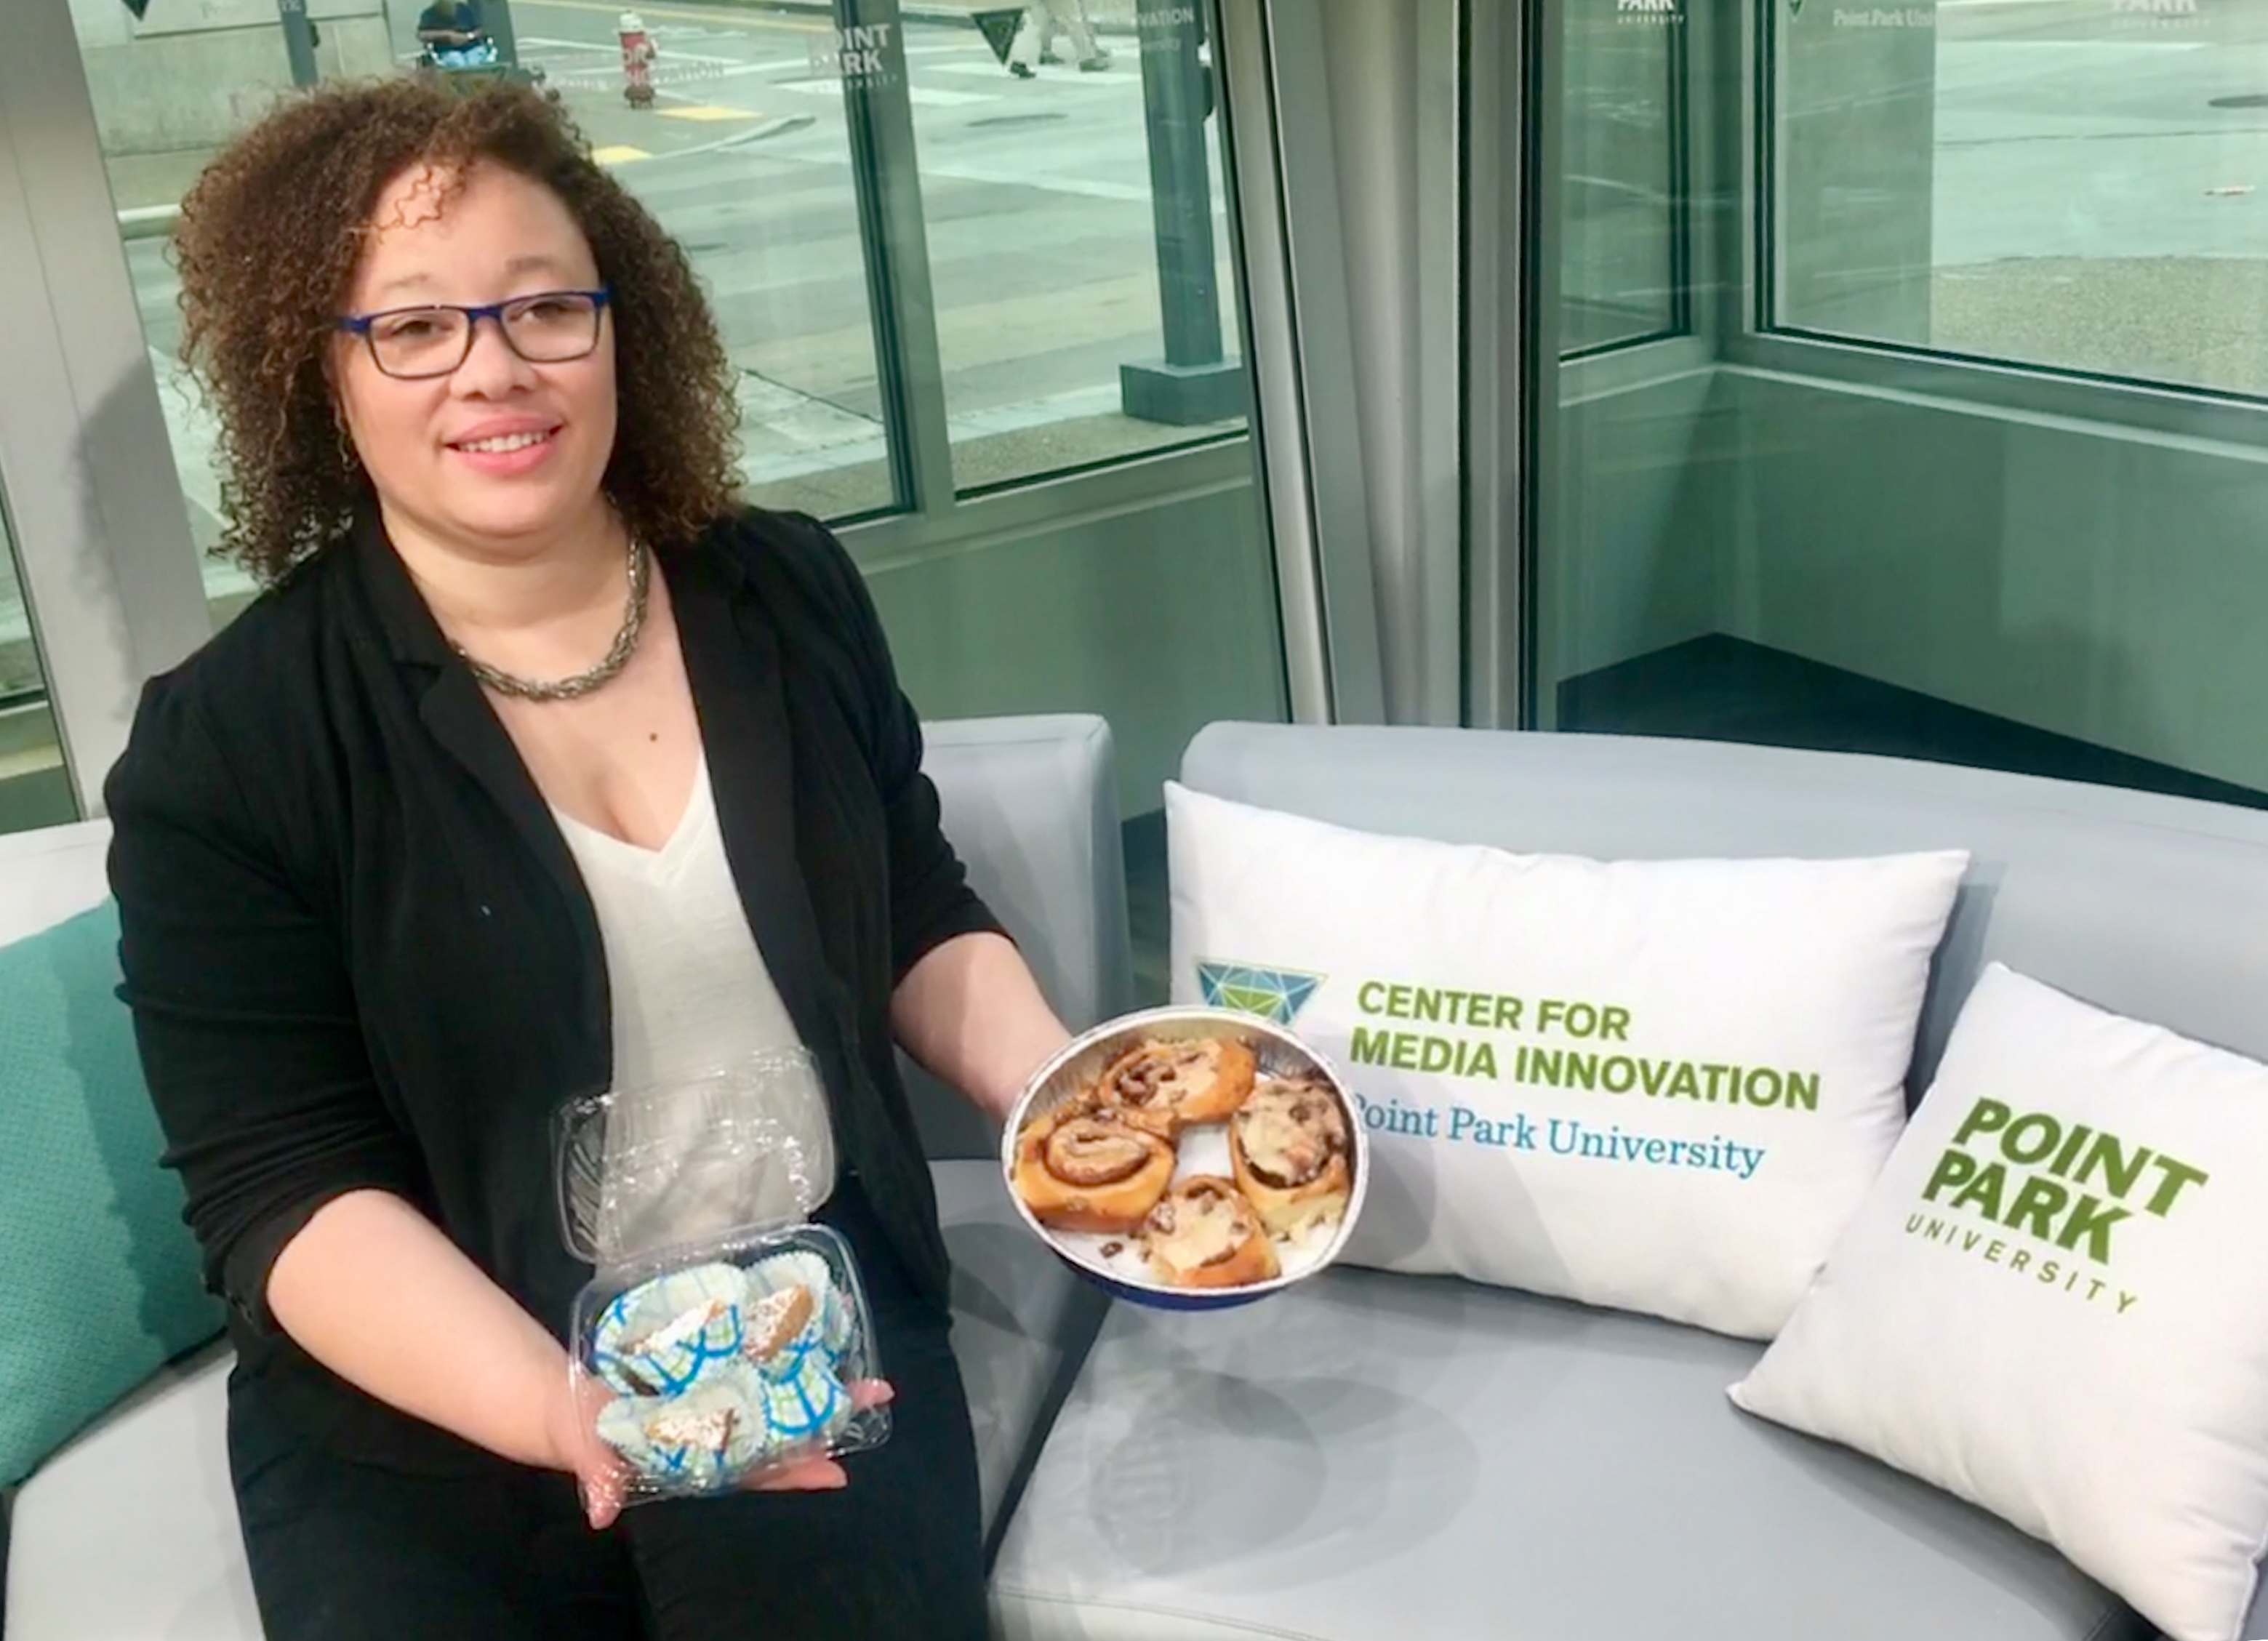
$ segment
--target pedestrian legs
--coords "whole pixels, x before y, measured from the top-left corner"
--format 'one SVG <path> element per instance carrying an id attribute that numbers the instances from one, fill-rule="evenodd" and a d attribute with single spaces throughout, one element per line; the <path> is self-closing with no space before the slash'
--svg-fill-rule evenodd
<path id="1" fill-rule="evenodd" d="M 1030 0 L 1010 53 L 1009 68 L 1020 77 L 1030 77 L 1034 63 L 1044 54 L 1058 30 L 1069 37 L 1076 59 L 1082 68 L 1100 68 L 1108 61 L 1100 51 L 1079 0 Z"/>

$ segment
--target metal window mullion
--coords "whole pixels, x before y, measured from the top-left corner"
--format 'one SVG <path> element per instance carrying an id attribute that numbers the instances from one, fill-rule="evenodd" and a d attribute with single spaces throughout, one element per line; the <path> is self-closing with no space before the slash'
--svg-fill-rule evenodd
<path id="1" fill-rule="evenodd" d="M 1384 723 L 1387 718 L 1366 467 L 1360 436 L 1353 321 L 1321 0 L 1240 0 L 1221 6 L 1221 67 L 1238 172 L 1254 328 L 1252 364 L 1279 570 L 1295 716 L 1313 702 L 1311 681 L 1301 674 L 1318 657 L 1328 668 L 1326 708 L 1333 723 Z"/>
<path id="2" fill-rule="evenodd" d="M 946 514 L 956 504 L 952 444 L 898 0 L 836 0 L 838 55 L 863 250 L 879 390 L 895 495 L 901 508 L 925 514 Z M 880 52 L 880 69 L 845 66 L 852 52 Z M 845 43 L 881 39 L 882 45 Z"/>
<path id="3" fill-rule="evenodd" d="M 1296 314 L 1292 293 L 1268 20 L 1261 0 L 1215 0 L 1213 12 L 1219 112 L 1225 147 L 1224 173 L 1241 259 L 1246 347 L 1254 401 L 1254 447 L 1274 557 L 1288 700 L 1293 722 L 1320 724 L 1336 720 L 1329 629 L 1325 609 Z"/>
<path id="4" fill-rule="evenodd" d="M 1753 309 L 1746 294 L 1750 266 L 1747 237 L 1750 212 L 1748 155 L 1750 75 L 1743 54 L 1745 20 L 1737 8 L 1694 8 L 1686 26 L 1689 57 L 1689 147 L 1694 166 L 1690 180 L 1694 263 L 1705 298 L 1695 314 L 1695 330 L 1719 356 L 1732 339 L 1744 333 Z"/>
<path id="5" fill-rule="evenodd" d="M 1491 0 L 1465 0 L 1462 11 L 1463 175 L 1462 415 L 1464 443 L 1465 671 L 1463 721 L 1471 727 L 1514 728 L 1522 725 L 1526 692 L 1523 590 L 1530 548 L 1525 492 L 1533 480 L 1527 462 L 1526 350 L 1533 345 L 1522 309 L 1527 286 L 1522 252 L 1532 238 L 1522 231 L 1523 176 L 1530 143 L 1521 80 L 1523 8 Z"/>
<path id="6" fill-rule="evenodd" d="M 1571 542 L 1578 539 L 1567 526 L 1572 497 L 1562 459 L 1564 297 L 1561 247 L 1565 221 L 1567 21 L 1565 0 L 1532 0 L 1521 10 L 1527 37 L 1514 42 L 1525 112 L 1522 132 L 1523 272 L 1528 283 L 1521 313 L 1525 352 L 1520 362 L 1522 403 L 1528 418 L 1521 447 L 1529 465 L 1522 496 L 1522 528 L 1533 548 L 1521 566 L 1519 688 L 1522 727 L 1539 730 L 1557 729 L 1557 672 Z"/>

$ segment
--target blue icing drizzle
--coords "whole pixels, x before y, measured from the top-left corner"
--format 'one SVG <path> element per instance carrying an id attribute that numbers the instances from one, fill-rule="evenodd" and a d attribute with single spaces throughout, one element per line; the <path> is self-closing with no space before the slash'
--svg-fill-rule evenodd
<path id="1" fill-rule="evenodd" d="M 672 1273 L 640 1284 L 616 1297 L 604 1310 L 593 1343 L 593 1366 L 610 1388 L 630 1395 L 680 1394 L 696 1387 L 716 1365 L 737 1359 L 745 1341 L 740 1308 L 747 1292 L 744 1277 L 735 1267 L 712 1263 Z"/>
<path id="2" fill-rule="evenodd" d="M 772 1428 L 788 1439 L 808 1439 L 824 1431 L 846 1408 L 847 1399 L 839 1380 L 821 1359 L 806 1353 L 798 1359 L 808 1367 L 784 1380 L 767 1379 L 766 1415 Z"/>
<path id="3" fill-rule="evenodd" d="M 600 1434 L 640 1473 L 674 1490 L 719 1488 L 789 1445 L 809 1446 L 838 1429 L 855 1411 L 842 1378 L 841 1358 L 851 1338 L 855 1319 L 826 1259 L 801 1251 L 774 1255 L 746 1272 L 724 1263 L 696 1267 L 648 1281 L 615 1298 L 603 1310 L 593 1340 L 593 1371 L 622 1396 L 600 1415 Z M 760 1362 L 753 1359 L 745 1307 L 791 1285 L 803 1285 L 814 1298 L 813 1315 L 793 1338 Z"/>

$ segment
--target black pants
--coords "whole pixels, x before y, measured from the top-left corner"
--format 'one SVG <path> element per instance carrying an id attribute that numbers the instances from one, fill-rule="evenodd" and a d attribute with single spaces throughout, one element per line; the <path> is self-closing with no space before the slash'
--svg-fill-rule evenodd
<path id="1" fill-rule="evenodd" d="M 749 1493 L 634 1505 L 605 1534 L 585 1526 L 571 1478 L 493 1460 L 473 1479 L 427 1477 L 349 1462 L 302 1441 L 273 1419 L 232 1406 L 229 1444 L 250 1569 L 269 1641 L 982 1641 L 986 1633 L 975 1449 L 965 1394 L 949 1343 L 949 1321 L 916 1296 L 851 1188 L 824 1214 L 857 1249 L 876 1320 L 884 1370 L 896 1389 L 890 1439 L 880 1448 L 844 1458 L 850 1485 L 837 1491 Z"/>

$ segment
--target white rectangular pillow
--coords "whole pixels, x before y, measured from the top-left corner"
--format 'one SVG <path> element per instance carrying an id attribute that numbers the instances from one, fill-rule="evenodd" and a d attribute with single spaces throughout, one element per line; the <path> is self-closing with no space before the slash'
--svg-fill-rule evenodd
<path id="1" fill-rule="evenodd" d="M 1895 1143 L 1905 1116 L 1904 1084 L 1929 968 L 1970 857 L 1955 850 L 1865 860 L 1595 861 L 1361 833 L 1168 785 L 1173 997 L 1269 1012 L 1336 1062 L 1360 1102 L 1374 1158 L 1366 1204 L 1344 1255 L 1354 1262 L 1407 1272 L 1439 1272 L 1684 1321 L 1737 1336 L 1770 1337 L 1803 1291 Z"/>
<path id="2" fill-rule="evenodd" d="M 2101 1011 L 1992 964 L 1966 1002 L 1937 1077 L 1864 1207 L 1784 1331 L 1731 1396 L 1751 1413 L 1859 1449 L 1977 1505 L 2047 1541 L 2177 1641 L 2239 1641 L 2268 1528 L 2268 1066 Z"/>

